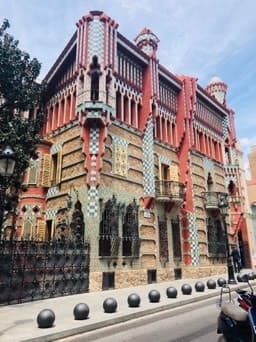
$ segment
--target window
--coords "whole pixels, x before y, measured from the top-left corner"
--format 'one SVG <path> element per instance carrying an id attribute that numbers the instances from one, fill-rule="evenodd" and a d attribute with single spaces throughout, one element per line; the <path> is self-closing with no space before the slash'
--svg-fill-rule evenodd
<path id="1" fill-rule="evenodd" d="M 168 243 L 167 225 L 167 221 L 166 217 L 163 219 L 158 218 L 159 237 L 159 252 L 160 260 L 165 262 L 169 260 Z"/>
<path id="2" fill-rule="evenodd" d="M 173 249 L 173 257 L 175 261 L 181 261 L 182 259 L 181 242 L 180 231 L 180 227 L 179 216 L 174 217 L 171 222 L 172 224 L 172 231 Z"/>
<path id="3" fill-rule="evenodd" d="M 32 221 L 28 218 L 27 217 L 24 221 L 23 225 L 22 238 L 23 239 L 28 240 L 32 237 L 33 225 Z"/>
<path id="4" fill-rule="evenodd" d="M 90 66 L 91 84 L 91 100 L 94 101 L 98 101 L 99 99 L 99 78 L 101 74 L 100 70 L 100 66 L 98 63 L 98 58 L 97 56 L 93 56 L 92 62 Z"/>
<path id="5" fill-rule="evenodd" d="M 149 270 L 147 272 L 148 284 L 155 283 L 156 281 L 156 270 L 154 269 Z"/>
<path id="6" fill-rule="evenodd" d="M 102 289 L 105 290 L 110 289 L 114 289 L 115 287 L 115 273 L 113 272 L 103 272 L 102 285 Z"/>
<path id="7" fill-rule="evenodd" d="M 57 183 L 57 178 L 58 162 L 58 154 L 56 153 L 52 155 L 52 173 L 51 178 L 52 184 L 50 185 L 55 186 Z"/>
<path id="8" fill-rule="evenodd" d="M 226 248 L 225 241 L 223 241 L 223 236 L 224 232 L 223 231 L 221 222 L 219 218 L 211 217 L 211 216 L 207 218 L 207 226 L 208 246 L 208 252 L 210 257 L 224 257 L 226 252 Z"/>
<path id="9" fill-rule="evenodd" d="M 28 171 L 27 185 L 28 184 L 33 185 L 37 185 L 38 181 L 39 172 L 40 168 L 40 160 L 38 159 L 35 160 L 33 159 L 30 160 L 30 165 Z"/>
<path id="10" fill-rule="evenodd" d="M 42 182 L 42 186 L 47 187 L 55 186 L 61 182 L 62 159 L 62 153 L 61 149 L 56 152 L 52 154 L 45 154 L 43 157 L 43 161 Z"/>
<path id="11" fill-rule="evenodd" d="M 121 251 L 123 257 L 139 257 L 139 253 L 140 243 L 138 227 L 138 206 L 136 203 L 135 199 L 125 208 L 124 204 L 117 203 L 115 196 L 113 195 L 112 199 L 106 202 L 101 217 L 99 237 L 99 256 L 106 257 L 118 257 L 120 243 L 122 240 Z M 119 233 L 122 232 L 122 239 Z"/>
<path id="12" fill-rule="evenodd" d="M 114 195 L 113 195 L 112 199 L 106 202 L 104 210 L 102 214 L 102 219 L 100 223 L 99 246 L 99 256 L 118 256 L 119 246 L 120 241 L 119 236 L 119 222 L 120 204 L 118 204 Z"/>
<path id="13" fill-rule="evenodd" d="M 125 215 L 123 217 L 123 226 L 122 247 L 122 255 L 124 256 L 139 257 L 139 248 L 140 240 L 139 242 L 138 223 L 138 206 L 136 203 L 135 198 L 132 203 L 127 206 Z"/>

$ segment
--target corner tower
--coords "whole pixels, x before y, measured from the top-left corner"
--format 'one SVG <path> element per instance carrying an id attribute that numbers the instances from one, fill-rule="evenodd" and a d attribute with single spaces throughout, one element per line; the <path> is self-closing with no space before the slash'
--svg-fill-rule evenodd
<path id="1" fill-rule="evenodd" d="M 206 88 L 206 91 L 212 96 L 219 102 L 223 105 L 226 106 L 226 100 L 227 86 L 219 77 L 215 76 L 213 76 Z"/>
<path id="2" fill-rule="evenodd" d="M 144 28 L 136 37 L 134 40 L 138 48 L 140 48 L 143 52 L 151 57 L 156 57 L 156 54 L 158 46 L 159 40 L 157 36 L 149 29 L 148 28 Z"/>

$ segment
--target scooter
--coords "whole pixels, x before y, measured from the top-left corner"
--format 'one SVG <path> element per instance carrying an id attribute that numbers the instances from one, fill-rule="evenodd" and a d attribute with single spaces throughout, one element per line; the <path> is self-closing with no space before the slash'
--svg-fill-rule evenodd
<path id="1" fill-rule="evenodd" d="M 217 328 L 217 334 L 222 334 L 224 341 L 229 342 L 256 342 L 256 296 L 253 294 L 250 295 L 251 306 L 246 309 L 241 307 L 237 304 L 234 303 L 231 297 L 231 291 L 229 285 L 221 288 L 220 300 L 219 304 L 221 309 L 220 313 L 218 317 Z M 226 293 L 228 296 L 228 301 L 224 303 L 224 296 Z"/>

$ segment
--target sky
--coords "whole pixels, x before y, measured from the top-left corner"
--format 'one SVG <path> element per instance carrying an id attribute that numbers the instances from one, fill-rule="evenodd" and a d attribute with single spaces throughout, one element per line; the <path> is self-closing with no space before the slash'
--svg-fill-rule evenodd
<path id="1" fill-rule="evenodd" d="M 161 64 L 168 68 L 173 74 L 184 74 L 197 77 L 200 85 L 205 87 L 213 76 L 218 76 L 228 85 L 227 100 L 227 105 L 234 110 L 237 136 L 244 154 L 245 168 L 247 168 L 247 154 L 251 146 L 256 145 L 256 18 L 256 0 L 104 0 L 0 0 L 0 23 L 5 17 L 9 20 L 11 27 L 9 31 L 20 42 L 19 47 L 38 59 L 42 65 L 40 79 L 44 77 L 57 58 L 76 29 L 76 22 L 91 10 L 102 10 L 119 24 L 119 32 L 132 41 L 144 27 L 150 28 L 160 39 L 157 55 Z"/>

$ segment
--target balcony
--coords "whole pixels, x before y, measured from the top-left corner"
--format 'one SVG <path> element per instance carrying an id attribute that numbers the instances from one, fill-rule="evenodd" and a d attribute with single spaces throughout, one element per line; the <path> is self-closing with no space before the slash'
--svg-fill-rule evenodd
<path id="1" fill-rule="evenodd" d="M 218 205 L 219 197 L 218 192 L 203 192 L 202 195 L 204 201 L 205 207 L 206 209 L 211 210 L 217 209 L 219 208 Z"/>
<path id="2" fill-rule="evenodd" d="M 155 182 L 156 196 L 156 200 L 164 202 L 173 202 L 177 204 L 180 204 L 184 202 L 185 196 L 185 188 L 184 184 L 180 183 L 181 182 L 163 180 L 161 181 L 157 181 Z"/>
<path id="3" fill-rule="evenodd" d="M 234 205 L 234 206 L 238 205 L 242 205 L 243 203 L 243 198 L 242 196 L 234 195 L 229 195 L 229 201 L 230 205 Z"/>
<path id="4" fill-rule="evenodd" d="M 224 209 L 225 208 L 226 210 L 226 214 L 228 211 L 228 207 L 232 200 L 236 201 L 237 199 L 238 201 L 239 196 L 235 196 L 233 199 L 227 194 L 229 193 L 220 192 L 216 192 L 210 191 L 212 192 L 203 192 L 201 193 L 204 204 L 206 210 L 214 210 L 219 209 L 220 211 Z M 223 204 L 227 203 L 226 204 L 226 205 Z"/>
<path id="5" fill-rule="evenodd" d="M 234 164 L 231 164 L 229 163 L 224 165 L 225 173 L 226 175 L 230 175 L 237 174 L 237 173 L 239 170 L 239 165 L 238 163 Z"/>
<path id="6" fill-rule="evenodd" d="M 94 90 L 90 91 L 88 90 L 82 92 L 78 94 L 77 103 L 78 103 L 77 107 L 77 111 L 83 113 L 83 124 L 94 125 L 98 121 L 100 125 L 104 124 L 110 120 L 111 118 L 115 118 L 115 98 L 104 91 Z"/>

